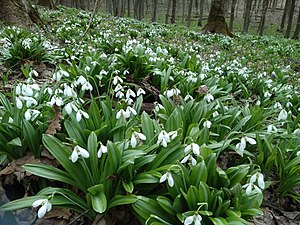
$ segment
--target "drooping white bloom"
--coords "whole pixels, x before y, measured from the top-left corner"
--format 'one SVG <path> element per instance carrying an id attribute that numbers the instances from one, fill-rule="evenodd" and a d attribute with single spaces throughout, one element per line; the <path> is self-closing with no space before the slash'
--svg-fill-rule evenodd
<path id="1" fill-rule="evenodd" d="M 255 139 L 245 136 L 246 137 L 242 137 L 241 139 L 241 142 L 236 145 L 237 150 L 238 148 L 238 153 L 241 155 L 243 155 L 243 153 L 246 147 L 246 142 L 247 142 L 252 145 L 256 144 L 256 143 Z"/>
<path id="2" fill-rule="evenodd" d="M 288 119 L 287 118 L 288 114 L 286 110 L 284 109 L 282 109 L 279 114 L 278 117 L 277 121 L 278 120 L 279 121 Z"/>
<path id="3" fill-rule="evenodd" d="M 49 104 L 52 106 L 55 104 L 55 105 L 60 106 L 64 103 L 63 102 L 62 98 L 57 96 L 53 96 L 51 99 Z"/>
<path id="4" fill-rule="evenodd" d="M 186 156 L 180 161 L 182 164 L 188 162 L 186 161 L 190 161 L 193 167 L 194 166 L 198 163 L 197 162 L 196 159 L 190 154 L 189 154 Z"/>
<path id="5" fill-rule="evenodd" d="M 102 156 L 102 154 L 107 153 L 107 146 L 104 146 L 101 142 L 100 147 L 97 153 L 98 158 L 101 158 Z"/>
<path id="6" fill-rule="evenodd" d="M 134 148 L 137 146 L 138 142 L 146 140 L 146 136 L 143 134 L 139 132 L 134 131 L 132 134 L 130 142 L 131 146 Z"/>
<path id="7" fill-rule="evenodd" d="M 16 97 L 16 106 L 19 110 L 20 109 L 23 107 L 23 104 L 19 97 Z"/>
<path id="8" fill-rule="evenodd" d="M 249 195 L 251 194 L 252 190 L 256 190 L 255 191 L 260 193 L 261 191 L 259 187 L 258 187 L 254 184 L 250 182 L 246 184 L 241 187 L 246 188 L 246 194 Z"/>
<path id="9" fill-rule="evenodd" d="M 201 225 L 202 217 L 198 214 L 193 214 L 195 215 L 189 216 L 187 217 L 184 222 L 184 225 L 189 225 L 193 223 L 195 224 L 193 225 Z"/>
<path id="10" fill-rule="evenodd" d="M 84 91 L 88 90 L 92 91 L 93 89 L 92 85 L 87 81 L 88 82 L 86 82 L 82 85 L 81 90 Z"/>
<path id="11" fill-rule="evenodd" d="M 167 145 L 172 139 L 176 138 L 177 134 L 177 131 L 173 131 L 169 132 L 169 133 L 164 130 L 162 130 L 158 136 L 158 139 L 157 144 L 161 144 L 163 147 L 167 147 Z"/>
<path id="12" fill-rule="evenodd" d="M 211 122 L 207 120 L 207 121 L 204 122 L 203 125 L 205 127 L 209 129 L 210 129 L 210 128 L 212 124 Z"/>
<path id="13" fill-rule="evenodd" d="M 125 109 L 122 109 L 118 111 L 116 115 L 116 118 L 119 119 L 120 119 L 121 115 L 122 116 L 126 119 L 130 117 L 130 111 L 129 113 L 125 111 L 123 110 Z"/>
<path id="14" fill-rule="evenodd" d="M 132 95 L 132 97 L 136 97 L 136 94 L 130 89 L 128 89 L 126 93 L 126 99 L 129 99 Z"/>
<path id="15" fill-rule="evenodd" d="M 32 69 L 29 73 L 29 75 L 31 78 L 33 74 L 35 77 L 38 77 L 38 72 L 36 70 Z"/>
<path id="16" fill-rule="evenodd" d="M 137 96 L 143 95 L 147 93 L 141 88 L 139 88 L 137 92 Z"/>
<path id="17" fill-rule="evenodd" d="M 81 85 L 85 85 L 83 84 L 87 83 L 87 81 L 85 77 L 81 76 L 79 76 L 79 77 L 75 82 L 76 85 L 80 84 Z"/>
<path id="18" fill-rule="evenodd" d="M 271 125 L 268 125 L 267 130 L 269 133 L 275 131 L 273 132 L 277 133 L 277 129 L 276 126 L 272 125 L 274 124 L 269 124 Z"/>
<path id="19" fill-rule="evenodd" d="M 82 116 L 86 118 L 87 120 L 89 117 L 89 115 L 85 112 L 81 110 L 78 110 L 76 114 L 76 118 L 77 122 L 80 122 L 82 118 Z"/>
<path id="20" fill-rule="evenodd" d="M 262 173 L 258 172 L 256 173 L 255 174 L 251 176 L 250 181 L 250 183 L 255 183 L 257 181 L 258 186 L 262 189 L 266 188 L 265 187 L 264 177 Z"/>
<path id="21" fill-rule="evenodd" d="M 77 145 L 78 146 L 75 146 L 72 153 L 70 158 L 73 163 L 74 163 L 78 160 L 79 156 L 81 156 L 85 158 L 89 158 L 89 152 L 85 149 Z"/>
<path id="22" fill-rule="evenodd" d="M 163 177 L 161 177 L 159 182 L 162 183 L 166 181 L 166 179 L 170 187 L 173 187 L 174 185 L 174 181 L 172 176 L 170 172 L 169 171 L 167 172 L 163 175 L 161 176 Z"/>
<path id="23" fill-rule="evenodd" d="M 113 79 L 113 84 L 116 85 L 119 83 L 123 83 L 123 79 L 118 76 L 115 76 Z"/>
<path id="24" fill-rule="evenodd" d="M 34 201 L 32 204 L 32 206 L 36 208 L 37 207 L 41 205 L 40 209 L 38 211 L 38 218 L 42 218 L 46 213 L 47 212 L 48 212 L 52 209 L 52 205 L 48 199 L 41 199 Z"/>
<path id="25" fill-rule="evenodd" d="M 188 145 L 187 145 L 184 150 L 184 151 L 186 154 L 190 152 L 192 150 L 195 155 L 199 156 L 200 154 L 200 146 L 196 143 L 192 143 Z"/>
<path id="26" fill-rule="evenodd" d="M 208 103 L 214 100 L 214 98 L 212 94 L 208 93 L 204 96 L 204 98 Z"/>

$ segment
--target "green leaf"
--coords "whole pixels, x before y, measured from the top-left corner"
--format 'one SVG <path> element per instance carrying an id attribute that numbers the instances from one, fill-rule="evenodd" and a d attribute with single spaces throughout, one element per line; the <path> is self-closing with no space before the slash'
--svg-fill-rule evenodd
<path id="1" fill-rule="evenodd" d="M 92 202 L 92 206 L 95 211 L 99 213 L 102 213 L 106 211 L 107 207 L 107 200 L 105 194 L 102 192 L 98 192 L 96 195 L 90 194 L 91 202 Z"/>
<path id="2" fill-rule="evenodd" d="M 9 202 L 5 204 L 0 207 L 0 211 L 10 211 L 25 208 L 32 207 L 32 203 L 37 200 L 42 199 L 46 199 L 49 197 L 47 196 L 34 196 L 30 197 L 27 197 L 20 199 Z"/>
<path id="3" fill-rule="evenodd" d="M 228 225 L 227 221 L 223 218 L 219 217 L 220 218 L 213 218 L 209 217 L 209 218 L 213 223 L 215 225 Z"/>
<path id="4" fill-rule="evenodd" d="M 134 186 L 132 182 L 130 181 L 124 182 L 123 180 L 122 184 L 124 188 L 128 193 L 132 193 L 134 189 Z"/>
<path id="5" fill-rule="evenodd" d="M 131 194 L 129 195 L 115 195 L 110 201 L 107 208 L 108 209 L 115 207 L 115 206 L 124 205 L 135 203 L 137 200 L 137 196 Z"/>
<path id="6" fill-rule="evenodd" d="M 22 146 L 22 142 L 20 138 L 19 137 L 15 138 L 6 144 L 12 146 L 17 146 L 21 147 Z"/>
<path id="7" fill-rule="evenodd" d="M 50 179 L 63 182 L 69 184 L 73 186 L 76 186 L 76 183 L 68 173 L 63 171 L 59 169 L 48 165 L 36 164 L 27 164 L 23 166 L 24 169 L 29 172 L 38 176 L 43 177 L 47 179 Z"/>

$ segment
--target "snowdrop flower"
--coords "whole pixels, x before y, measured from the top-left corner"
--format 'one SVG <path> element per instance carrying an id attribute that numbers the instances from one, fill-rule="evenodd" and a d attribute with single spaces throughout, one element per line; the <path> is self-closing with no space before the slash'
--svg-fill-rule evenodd
<path id="1" fill-rule="evenodd" d="M 72 97 L 74 92 L 72 88 L 70 86 L 66 85 L 65 84 L 64 91 L 64 95 L 70 97 Z"/>
<path id="2" fill-rule="evenodd" d="M 267 130 L 270 134 L 273 130 L 276 134 L 277 133 L 277 129 L 276 126 L 275 126 L 272 124 L 271 124 L 269 125 L 268 125 Z"/>
<path id="3" fill-rule="evenodd" d="M 82 118 L 82 116 L 86 118 L 87 120 L 89 117 L 89 115 L 85 112 L 81 110 L 78 110 L 76 114 L 76 118 L 77 122 L 80 122 Z"/>
<path id="4" fill-rule="evenodd" d="M 165 182 L 167 180 L 169 186 L 172 187 L 174 186 L 174 181 L 172 176 L 170 172 L 167 172 L 163 175 L 162 176 L 159 181 L 161 183 Z"/>
<path id="5" fill-rule="evenodd" d="M 214 100 L 214 98 L 212 94 L 208 93 L 204 96 L 204 98 L 208 103 Z"/>
<path id="6" fill-rule="evenodd" d="M 200 154 L 200 148 L 198 144 L 196 143 L 192 143 L 190 144 L 185 147 L 184 151 L 186 154 L 192 151 L 195 155 L 199 156 Z"/>
<path id="7" fill-rule="evenodd" d="M 31 78 L 33 74 L 35 77 L 38 77 L 38 72 L 36 70 L 32 69 L 29 73 L 29 75 Z"/>
<path id="8" fill-rule="evenodd" d="M 87 83 L 87 81 L 85 77 L 81 76 L 79 76 L 79 77 L 75 82 L 76 85 L 80 84 L 83 85 L 86 83 Z"/>
<path id="9" fill-rule="evenodd" d="M 107 153 L 107 148 L 108 147 L 104 146 L 101 142 L 100 147 L 97 153 L 98 158 L 101 158 L 102 156 L 102 154 Z"/>
<path id="10" fill-rule="evenodd" d="M 203 124 L 203 127 L 205 127 L 209 129 L 211 128 L 212 123 L 211 122 L 207 120 L 207 122 L 206 120 Z"/>
<path id="11" fill-rule="evenodd" d="M 168 133 L 164 130 L 162 130 L 158 136 L 158 139 L 157 144 L 161 144 L 163 147 L 167 147 L 167 144 L 173 139 L 177 136 L 177 131 L 172 131 Z"/>
<path id="12" fill-rule="evenodd" d="M 31 85 L 22 85 L 22 95 L 28 96 L 32 96 L 33 95 L 33 91 L 31 87 L 29 86 Z"/>
<path id="13" fill-rule="evenodd" d="M 87 72 L 88 72 L 92 69 L 88 66 L 86 66 L 84 70 Z"/>
<path id="14" fill-rule="evenodd" d="M 90 156 L 88 151 L 81 147 L 77 145 L 78 146 L 75 146 L 72 153 L 70 158 L 73 163 L 74 163 L 78 160 L 79 156 L 81 156 L 85 158 L 89 158 L 89 156 Z"/>
<path id="15" fill-rule="evenodd" d="M 297 151 L 296 155 L 299 156 L 300 156 L 300 151 Z"/>
<path id="16" fill-rule="evenodd" d="M 159 103 L 156 102 L 154 103 L 155 107 L 156 108 L 154 108 L 157 113 L 160 109 L 164 109 L 164 106 Z"/>
<path id="17" fill-rule="evenodd" d="M 194 166 L 198 163 L 197 162 L 196 159 L 190 154 L 189 154 L 183 158 L 183 159 L 179 162 L 183 164 L 187 162 L 188 161 L 190 161 L 193 167 Z"/>
<path id="18" fill-rule="evenodd" d="M 200 215 L 196 214 L 195 214 L 191 216 L 189 216 L 187 217 L 184 222 L 184 225 L 189 225 L 193 223 L 195 224 L 193 225 L 201 225 L 202 217 Z"/>
<path id="19" fill-rule="evenodd" d="M 62 98 L 57 96 L 53 96 L 51 99 L 49 104 L 52 106 L 55 104 L 58 106 L 60 106 L 64 103 L 63 102 Z"/>
<path id="20" fill-rule="evenodd" d="M 136 95 L 138 96 L 146 94 L 146 92 L 141 88 L 139 88 Z"/>
<path id="21" fill-rule="evenodd" d="M 258 188 L 260 187 L 258 187 L 254 184 L 250 182 L 249 183 L 242 186 L 244 188 L 246 188 L 246 194 L 249 195 L 250 195 L 254 187 L 254 190 L 257 190 L 255 191 L 259 193 L 262 191 Z"/>
<path id="22" fill-rule="evenodd" d="M 290 107 L 294 106 L 293 105 L 291 102 L 287 102 L 286 105 L 287 108 Z"/>
<path id="23" fill-rule="evenodd" d="M 258 172 L 255 173 L 255 174 L 251 176 L 250 181 L 250 183 L 255 183 L 257 180 L 258 186 L 262 189 L 266 188 L 265 187 L 264 177 L 262 173 Z"/>
<path id="24" fill-rule="evenodd" d="M 40 113 L 40 111 L 38 110 L 27 109 L 24 115 L 24 116 L 27 121 L 31 120 L 34 120 Z"/>
<path id="25" fill-rule="evenodd" d="M 237 150 L 238 148 L 238 153 L 242 156 L 243 154 L 244 149 L 245 151 L 246 146 L 246 142 L 247 142 L 252 145 L 256 144 L 256 143 L 255 139 L 248 137 L 244 136 L 246 137 L 242 137 L 241 140 L 241 142 L 236 145 Z"/>
<path id="26" fill-rule="evenodd" d="M 23 107 L 23 104 L 20 98 L 18 97 L 16 97 L 16 106 L 19 110 L 20 109 Z"/>
<path id="27" fill-rule="evenodd" d="M 47 94 L 52 95 L 53 91 L 50 87 L 47 87 L 46 89 L 45 87 L 44 94 L 49 93 Z"/>
<path id="28" fill-rule="evenodd" d="M 122 91 L 118 91 L 115 96 L 118 98 L 122 99 L 124 97 L 124 93 Z"/>
<path id="29" fill-rule="evenodd" d="M 116 84 L 118 85 L 114 88 L 114 92 L 123 91 L 124 91 L 124 89 L 120 84 Z"/>
<path id="30" fill-rule="evenodd" d="M 132 95 L 132 97 L 136 97 L 136 94 L 130 89 L 128 89 L 126 93 L 126 99 L 129 99 Z"/>
<path id="31" fill-rule="evenodd" d="M 130 142 L 131 146 L 134 148 L 136 147 L 139 141 L 143 141 L 146 140 L 146 136 L 144 134 L 134 131 L 132 134 Z"/>
<path id="32" fill-rule="evenodd" d="M 74 103 L 72 102 L 68 103 L 67 103 L 65 107 L 66 108 L 64 108 L 68 115 L 69 114 L 70 115 L 74 109 L 75 113 L 76 111 L 77 113 L 78 109 Z"/>
<path id="33" fill-rule="evenodd" d="M 212 117 L 216 117 L 220 114 L 219 113 L 218 111 L 214 111 L 212 115 L 214 116 Z"/>
<path id="34" fill-rule="evenodd" d="M 282 109 L 279 114 L 278 117 L 277 121 L 278 120 L 279 121 L 288 119 L 287 118 L 288 114 L 286 110 L 284 109 Z"/>
<path id="35" fill-rule="evenodd" d="M 274 105 L 274 109 L 278 109 L 276 108 L 281 109 L 282 109 L 282 105 L 278 102 L 277 101 Z"/>
<path id="36" fill-rule="evenodd" d="M 47 212 L 48 212 L 52 209 L 52 205 L 49 201 L 48 199 L 41 199 L 37 200 L 32 203 L 32 207 L 36 207 L 35 208 L 41 205 L 40 209 L 38 211 L 38 218 L 42 218 L 46 213 Z"/>
<path id="37" fill-rule="evenodd" d="M 26 107 L 28 108 L 32 106 L 30 105 L 37 105 L 38 104 L 36 100 L 34 98 L 25 96 L 20 96 L 20 99 L 24 100 L 25 102 L 26 100 Z"/>
<path id="38" fill-rule="evenodd" d="M 88 90 L 92 91 L 93 89 L 92 85 L 88 82 L 88 81 L 84 83 L 81 88 L 82 91 Z"/>
<path id="39" fill-rule="evenodd" d="M 191 95 L 187 94 L 184 99 L 184 101 L 194 100 L 193 99 L 193 97 Z"/>
<path id="40" fill-rule="evenodd" d="M 122 109 L 118 111 L 116 115 L 117 120 L 118 119 L 122 116 L 126 119 L 130 117 L 130 112 L 127 112 Z"/>
<path id="41" fill-rule="evenodd" d="M 13 123 L 14 121 L 12 117 L 9 117 L 8 122 L 9 123 Z"/>
<path id="42" fill-rule="evenodd" d="M 118 76 L 115 76 L 113 79 L 113 84 L 116 85 L 120 82 L 121 83 L 123 83 L 123 79 Z M 102 71 L 101 70 L 101 72 L 102 72 Z"/>

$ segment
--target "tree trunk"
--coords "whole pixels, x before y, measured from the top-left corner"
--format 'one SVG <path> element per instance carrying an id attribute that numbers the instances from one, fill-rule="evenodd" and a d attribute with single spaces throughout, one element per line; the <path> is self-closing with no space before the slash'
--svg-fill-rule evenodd
<path id="1" fill-rule="evenodd" d="M 279 32 L 283 32 L 286 20 L 286 17 L 289 13 L 290 6 L 291 2 L 291 0 L 286 0 L 286 1 L 282 17 L 280 27 L 278 30 Z"/>
<path id="2" fill-rule="evenodd" d="M 192 12 L 193 0 L 190 0 L 189 5 L 188 11 L 187 22 L 187 27 L 190 27 L 191 19 Z"/>
<path id="3" fill-rule="evenodd" d="M 250 21 L 251 14 L 251 10 L 252 0 L 246 0 L 246 2 L 244 14 L 243 32 L 246 33 L 248 32 Z"/>
<path id="4" fill-rule="evenodd" d="M 232 0 L 231 3 L 232 3 L 231 6 L 230 18 L 229 29 L 231 32 L 233 29 L 233 25 L 235 14 L 235 9 L 237 1 L 238 0 Z"/>
<path id="5" fill-rule="evenodd" d="M 291 6 L 290 4 L 289 14 L 287 27 L 286 32 L 284 37 L 287 38 L 289 38 L 292 26 L 292 24 L 295 8 L 295 1 L 297 0 L 291 0 Z"/>
<path id="6" fill-rule="evenodd" d="M 165 18 L 165 23 L 168 24 L 168 22 L 170 14 L 171 0 L 168 0 L 167 6 L 167 10 Z"/>
<path id="7" fill-rule="evenodd" d="M 47 7 L 51 9 L 57 9 L 57 8 L 53 0 L 39 0 L 37 1 L 36 2 L 37 6 L 38 5 Z"/>
<path id="8" fill-rule="evenodd" d="M 298 40 L 299 39 L 300 25 L 300 7 L 299 5 L 299 9 L 297 22 L 294 34 L 292 38 Z"/>
<path id="9" fill-rule="evenodd" d="M 202 26 L 202 21 L 203 17 L 204 7 L 205 0 L 200 0 L 199 9 L 199 13 L 198 26 Z"/>
<path id="10" fill-rule="evenodd" d="M 152 20 L 150 21 L 155 22 L 157 21 L 157 8 L 158 0 L 153 0 L 153 10 L 152 14 L 153 12 L 152 16 Z"/>
<path id="11" fill-rule="evenodd" d="M 131 15 L 130 11 L 131 9 L 130 4 L 130 0 L 127 0 L 127 11 L 128 13 L 127 14 L 129 18 Z"/>
<path id="12" fill-rule="evenodd" d="M 172 0 L 172 9 L 171 18 L 171 22 L 173 25 L 176 21 L 176 3 L 177 1 L 176 0 Z"/>
<path id="13" fill-rule="evenodd" d="M 258 34 L 261 36 L 263 35 L 265 24 L 265 20 L 268 7 L 268 1 L 270 0 L 263 0 L 262 13 L 260 22 L 258 30 Z"/>
<path id="14" fill-rule="evenodd" d="M 225 0 L 213 0 L 209 14 L 208 21 L 206 25 L 204 27 L 202 31 L 204 33 L 214 33 L 226 35 L 231 37 L 235 36 L 229 31 L 227 24 L 225 20 Z"/>
<path id="15" fill-rule="evenodd" d="M 186 5 L 185 4 L 186 0 L 183 0 L 182 7 L 182 17 L 181 22 L 183 25 L 185 18 L 185 11 Z"/>

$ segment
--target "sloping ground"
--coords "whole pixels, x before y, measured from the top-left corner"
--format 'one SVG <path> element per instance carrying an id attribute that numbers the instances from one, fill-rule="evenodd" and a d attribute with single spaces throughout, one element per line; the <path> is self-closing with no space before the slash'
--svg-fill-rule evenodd
<path id="1" fill-rule="evenodd" d="M 180 27 L 146 23 L 133 20 L 96 15 L 91 26 L 87 29 L 91 17 L 90 13 L 73 9 L 62 8 L 57 11 L 44 12 L 44 18 L 58 18 L 58 22 L 51 23 L 48 35 L 33 34 L 16 28 L 9 28 L 2 32 L 2 62 L 7 68 L 3 68 L 1 92 L 6 94 L 14 109 L 10 109 L 2 96 L 0 109 L 2 138 L 1 143 L 3 153 L 9 155 L 7 159 L 3 157 L 1 181 L 7 195 L 8 189 L 21 190 L 14 191 L 11 200 L 26 195 L 33 195 L 46 186 L 55 185 L 61 187 L 65 185 L 33 176 L 26 176 L 20 166 L 29 163 L 41 163 L 61 168 L 63 163 L 48 153 L 54 154 L 37 133 L 35 139 L 19 133 L 8 137 L 6 130 L 9 123 L 18 124 L 16 114 L 30 122 L 35 129 L 55 136 L 71 147 L 74 142 L 84 146 L 85 142 L 78 139 L 78 132 L 86 142 L 88 132 L 97 130 L 100 142 L 130 143 L 132 150 L 138 146 L 137 158 L 147 156 L 158 160 L 161 164 L 156 174 L 167 174 L 166 165 L 184 165 L 187 170 L 193 170 L 193 160 L 200 164 L 207 155 L 216 153 L 219 178 L 215 184 L 207 179 L 211 191 L 224 184 L 224 188 L 231 188 L 225 181 L 232 182 L 230 172 L 234 168 L 248 168 L 246 173 L 236 184 L 246 193 L 249 186 L 253 188 L 249 191 L 260 196 L 256 189 L 264 189 L 264 201 L 262 205 L 263 216 L 252 219 L 254 224 L 299 224 L 299 178 L 300 172 L 299 135 L 299 70 L 300 46 L 299 42 L 271 37 L 260 37 L 237 34 L 235 38 L 212 35 L 203 35 L 198 31 Z M 60 224 L 88 224 L 82 215 L 68 210 L 51 211 L 35 224 L 49 224 L 49 218 Z M 102 120 L 103 115 L 99 114 L 101 130 L 96 129 L 96 123 L 91 125 L 91 117 L 95 110 L 90 110 L 92 97 L 102 100 L 109 96 L 112 103 L 106 105 L 112 112 L 108 120 Z M 117 212 L 113 210 L 109 212 L 105 222 L 98 215 L 92 224 L 134 224 L 132 214 L 126 206 Z M 168 132 L 177 131 L 179 136 L 170 141 L 171 146 L 178 144 L 178 155 L 170 155 L 162 163 L 159 152 L 169 147 L 169 143 L 163 143 L 158 134 L 163 133 L 164 129 Z M 137 140 L 134 132 L 148 131 L 144 126 L 145 115 L 144 111 L 148 113 L 157 134 L 148 132 L 146 140 Z M 133 194 L 139 194 L 145 190 L 138 185 L 138 176 L 146 172 L 153 163 L 148 166 L 136 169 L 131 173 L 139 173 L 131 180 L 135 185 Z M 16 214 L 19 219 L 29 224 L 33 223 L 37 218 L 33 211 L 27 209 Z M 170 193 L 171 185 L 162 185 L 156 177 L 157 186 L 150 191 L 151 195 L 158 195 L 162 192 L 171 199 Z M 193 149 L 192 158 L 184 149 L 192 143 L 199 145 L 200 153 Z M 106 181 L 117 180 L 122 176 L 116 173 L 104 178 Z M 264 185 L 251 179 L 259 174 L 263 174 Z M 127 118 L 127 110 L 129 106 L 134 108 L 138 113 Z M 38 103 L 27 105 L 27 97 L 35 97 Z M 138 88 L 142 88 L 145 92 L 143 99 L 137 97 Z M 115 117 L 125 117 L 124 125 L 117 124 Z M 66 186 L 79 195 L 84 199 L 84 195 L 80 190 Z M 8 200 L 1 189 L 2 203 Z M 37 140 L 41 143 L 36 147 L 30 140 Z M 68 124 L 72 124 L 76 132 L 72 133 Z M 126 187 L 122 193 L 128 193 L 130 188 Z M 22 87 L 30 87 L 31 91 L 26 90 Z M 144 218 L 140 215 L 139 220 L 144 222 Z M 119 129 L 126 126 L 126 132 Z M 23 91 L 18 92 L 16 85 Z M 46 147 L 49 152 L 44 156 Z M 37 160 L 31 155 L 36 153 Z M 207 225 L 213 221 L 206 220 Z M 194 106 L 188 110 L 189 104 Z M 89 119 L 85 112 L 89 113 Z"/>

